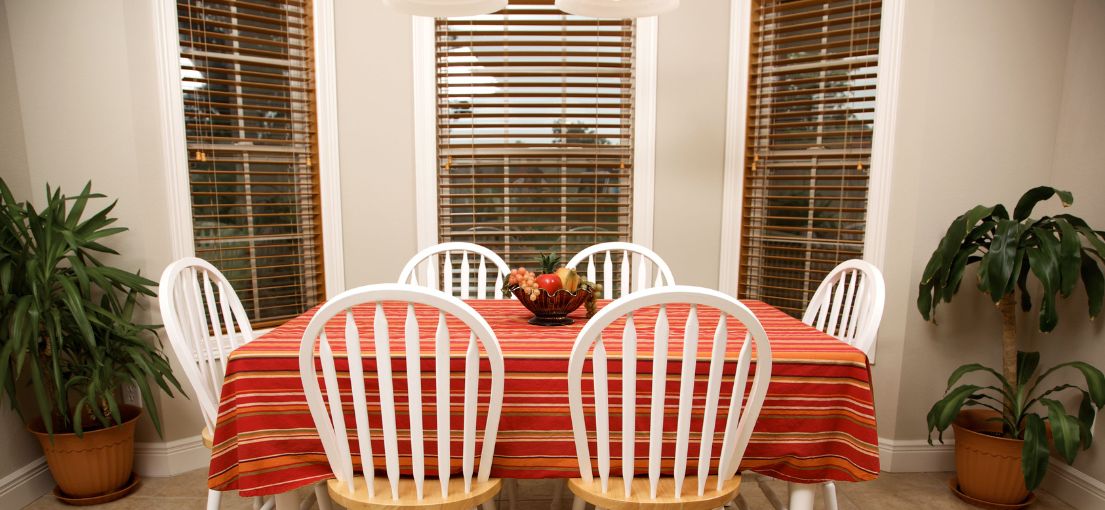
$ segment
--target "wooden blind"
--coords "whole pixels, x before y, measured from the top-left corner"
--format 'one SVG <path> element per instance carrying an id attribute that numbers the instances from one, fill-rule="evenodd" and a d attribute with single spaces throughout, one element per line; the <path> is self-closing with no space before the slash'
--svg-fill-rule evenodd
<path id="1" fill-rule="evenodd" d="M 308 310 L 323 298 L 323 277 L 315 121 L 311 0 L 177 0 L 182 82 L 186 127 L 193 222 L 196 254 L 217 266 L 232 283 L 255 327 L 274 325 Z"/>
<path id="2" fill-rule="evenodd" d="M 840 261 L 861 257 L 863 251 L 878 55 L 881 5 L 878 0 L 759 0 L 753 4 L 749 89 L 739 290 L 741 297 L 761 299 L 799 317 L 824 276 Z"/>
<path id="3" fill-rule="evenodd" d="M 439 232 L 441 241 L 468 241 L 484 245 L 501 254 L 511 266 L 534 266 L 539 253 L 558 252 L 566 259 L 582 248 L 598 242 L 630 239 L 633 155 L 634 23 L 630 20 L 600 20 L 569 15 L 553 7 L 553 0 L 512 0 L 505 10 L 486 16 L 440 19 L 436 23 Z"/>

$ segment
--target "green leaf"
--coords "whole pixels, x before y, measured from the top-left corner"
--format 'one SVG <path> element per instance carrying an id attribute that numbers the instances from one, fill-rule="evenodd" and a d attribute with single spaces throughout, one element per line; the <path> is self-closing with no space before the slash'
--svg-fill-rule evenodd
<path id="1" fill-rule="evenodd" d="M 935 280 L 944 282 L 948 280 L 949 267 L 959 251 L 965 249 L 972 253 L 977 250 L 977 247 L 962 247 L 963 241 L 975 228 L 976 223 L 980 220 L 991 215 L 998 206 L 988 207 L 979 205 L 973 208 L 953 221 L 930 258 L 922 275 L 921 283 L 927 283 Z"/>
<path id="2" fill-rule="evenodd" d="M 1086 381 L 1088 391 L 1094 403 L 1098 409 L 1105 407 L 1105 375 L 1100 370 L 1089 364 L 1084 362 L 1076 361 L 1068 364 L 1081 372 Z"/>
<path id="3" fill-rule="evenodd" d="M 1003 220 L 998 223 L 989 252 L 983 257 L 988 259 L 985 278 L 987 283 L 987 288 L 994 302 L 998 302 L 1006 294 L 1011 287 L 1014 269 L 1018 253 L 1018 242 L 1021 232 L 1021 225 L 1015 220 Z"/>
<path id="4" fill-rule="evenodd" d="M 1105 242 L 1099 234 L 1088 226 L 1084 221 L 1078 218 L 1070 216 L 1064 216 L 1065 219 L 1072 224 L 1077 232 L 1081 234 L 1086 239 L 1094 253 L 1101 259 L 1105 260 Z"/>
<path id="5" fill-rule="evenodd" d="M 1067 414 L 1062 403 L 1049 399 L 1041 399 L 1040 403 L 1048 409 L 1048 419 L 1051 424 L 1053 441 L 1060 455 L 1068 464 L 1072 464 L 1077 455 L 1081 441 L 1080 427 L 1077 419 Z"/>
<path id="6" fill-rule="evenodd" d="M 965 272 L 966 267 L 971 260 L 972 251 L 962 250 L 956 256 L 948 274 L 947 281 L 942 283 L 943 287 L 943 291 L 940 297 L 944 302 L 949 302 L 958 289 L 960 283 Z"/>
<path id="7" fill-rule="evenodd" d="M 138 388 L 142 397 L 144 404 L 149 410 L 148 415 L 151 419 L 159 435 L 163 435 L 163 432 L 160 420 L 160 413 L 158 412 L 157 403 L 152 394 L 144 374 L 134 365 L 132 364 L 127 367 L 131 373 L 135 384 Z"/>
<path id="8" fill-rule="evenodd" d="M 988 372 L 994 376 L 1002 385 L 1006 392 L 1011 393 L 1011 388 L 1009 383 L 1002 374 L 993 369 L 977 363 L 966 364 L 959 367 L 952 373 L 947 382 L 946 391 L 950 390 L 957 381 L 965 375 L 973 372 L 982 371 Z"/>
<path id="9" fill-rule="evenodd" d="M 1039 324 L 1040 331 L 1048 332 L 1054 328 L 1058 321 L 1058 317 L 1055 305 L 1055 294 L 1059 291 L 1058 243 L 1049 231 L 1033 227 L 1032 231 L 1039 243 L 1027 249 L 1028 260 L 1033 273 L 1040 281 L 1043 287 Z"/>
<path id="10" fill-rule="evenodd" d="M 1042 419 L 1034 414 L 1029 414 L 1026 419 L 1024 439 L 1022 450 L 1022 469 L 1024 474 L 1026 487 L 1031 491 L 1038 487 L 1046 473 L 1050 453 L 1049 448 L 1046 427 Z"/>
<path id="11" fill-rule="evenodd" d="M 79 438 L 83 436 L 83 422 L 82 418 L 88 402 L 87 395 L 79 400 L 74 408 L 72 421 L 74 432 Z"/>
<path id="12" fill-rule="evenodd" d="M 1063 297 L 1069 297 L 1077 283 L 1080 271 L 1082 246 L 1078 235 L 1071 224 L 1063 219 L 1056 219 L 1055 224 L 1059 226 L 1060 240 L 1060 248 L 1058 257 L 1060 282 L 1060 292 Z"/>
<path id="13" fill-rule="evenodd" d="M 933 406 L 932 410 L 936 410 L 934 424 L 935 428 L 942 431 L 949 427 L 959 413 L 965 402 L 977 391 L 982 387 L 975 385 L 963 385 L 950 390 L 945 396 Z M 933 427 L 929 427 L 931 432 Z"/>
<path id="14" fill-rule="evenodd" d="M 1105 277 L 1098 265 L 1098 263 L 1088 256 L 1084 256 L 1081 260 L 1081 278 L 1087 294 L 1088 300 L 1089 316 L 1092 321 L 1095 318 L 1101 313 L 1103 302 L 1105 298 Z"/>
<path id="15" fill-rule="evenodd" d="M 1092 398 L 1087 391 L 1082 391 L 1082 398 L 1080 402 L 1078 420 L 1080 424 L 1081 442 L 1082 449 L 1088 449 L 1092 444 L 1093 435 L 1092 430 L 1095 421 L 1096 411 L 1092 403 Z"/>
<path id="16" fill-rule="evenodd" d="M 1051 374 L 1063 368 L 1070 367 L 1077 369 L 1081 372 L 1086 382 L 1087 389 L 1095 406 L 1099 409 L 1105 406 L 1105 375 L 1101 371 L 1085 362 L 1077 361 L 1057 365 L 1044 372 L 1037 380 L 1033 388 L 1034 389 L 1039 386 L 1043 380 Z"/>
<path id="17" fill-rule="evenodd" d="M 1017 351 L 1017 384 L 1022 387 L 1027 385 L 1031 377 L 1035 372 L 1038 366 L 1040 360 L 1040 356 L 1039 352 L 1031 352 Z"/>
<path id="18" fill-rule="evenodd" d="M 1073 198 L 1071 193 L 1067 191 L 1063 191 L 1047 186 L 1040 186 L 1029 190 L 1021 197 L 1014 209 L 1013 220 L 1022 221 L 1028 218 L 1037 203 L 1049 199 L 1056 194 L 1059 195 L 1064 207 L 1069 206 L 1073 203 Z"/>
<path id="19" fill-rule="evenodd" d="M 52 435 L 53 431 L 53 424 L 51 408 L 54 402 L 47 394 L 39 368 L 36 363 L 30 363 L 30 371 L 32 382 L 36 402 L 40 416 L 43 420 L 47 433 Z"/>
<path id="20" fill-rule="evenodd" d="M 917 307 L 923 318 L 927 321 L 932 319 L 933 303 L 933 298 L 932 293 L 934 284 L 931 282 L 929 283 L 923 283 L 919 284 L 919 288 L 917 302 Z"/>

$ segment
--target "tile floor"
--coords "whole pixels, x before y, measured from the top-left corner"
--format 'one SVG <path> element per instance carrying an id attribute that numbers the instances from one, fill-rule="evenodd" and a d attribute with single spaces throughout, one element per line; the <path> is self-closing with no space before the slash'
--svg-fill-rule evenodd
<path id="1" fill-rule="evenodd" d="M 839 510 L 870 509 L 888 510 L 905 509 L 972 509 L 947 491 L 948 473 L 883 473 L 877 481 L 853 484 L 838 484 Z M 145 479 L 135 493 L 120 501 L 92 508 L 116 510 L 163 510 L 204 509 L 206 500 L 205 470 L 197 470 L 173 477 Z M 551 509 L 557 480 L 521 480 L 518 485 L 515 503 L 515 510 Z M 742 491 L 751 509 L 771 509 L 769 502 L 756 484 L 748 484 Z M 1033 510 L 1070 510 L 1072 507 L 1041 491 Z M 228 492 L 223 498 L 222 510 L 247 510 L 252 508 L 250 501 Z M 72 509 L 55 500 L 52 495 L 46 495 L 30 505 L 26 509 Z M 786 489 L 784 482 L 770 481 L 774 493 L 785 499 Z M 570 497 L 566 490 L 555 510 L 570 509 Z M 497 508 L 508 510 L 509 492 L 499 495 L 503 501 Z M 824 508 L 819 500 L 817 509 Z M 305 496 L 308 490 L 300 489 Z"/>

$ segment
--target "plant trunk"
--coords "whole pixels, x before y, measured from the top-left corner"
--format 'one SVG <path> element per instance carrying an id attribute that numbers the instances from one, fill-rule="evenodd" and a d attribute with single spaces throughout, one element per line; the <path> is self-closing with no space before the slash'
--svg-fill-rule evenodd
<path id="1" fill-rule="evenodd" d="M 1015 387 L 1017 383 L 1017 355 L 1016 308 L 1015 294 L 1011 292 L 1003 297 L 999 302 L 998 307 L 1001 313 L 1003 326 L 1002 342 L 1003 374 L 1011 386 Z"/>

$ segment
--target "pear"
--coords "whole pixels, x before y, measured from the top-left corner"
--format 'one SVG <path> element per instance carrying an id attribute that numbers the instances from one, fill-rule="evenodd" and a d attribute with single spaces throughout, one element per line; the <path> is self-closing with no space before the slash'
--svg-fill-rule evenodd
<path id="1" fill-rule="evenodd" d="M 579 288 L 580 282 L 580 278 L 575 270 L 566 267 L 562 267 L 557 270 L 555 274 L 561 279 L 562 287 L 569 292 L 574 292 Z"/>

